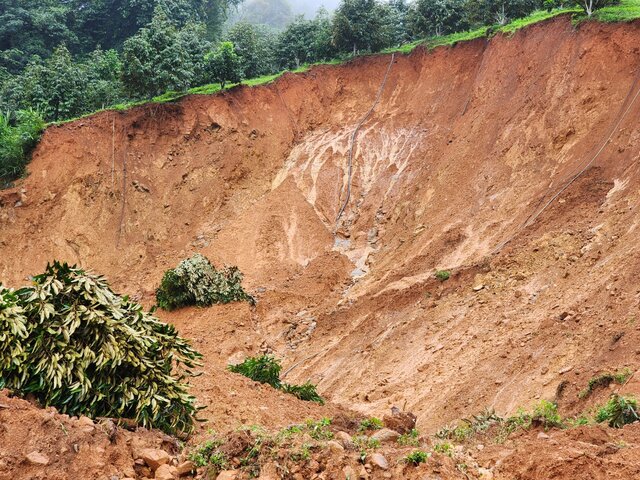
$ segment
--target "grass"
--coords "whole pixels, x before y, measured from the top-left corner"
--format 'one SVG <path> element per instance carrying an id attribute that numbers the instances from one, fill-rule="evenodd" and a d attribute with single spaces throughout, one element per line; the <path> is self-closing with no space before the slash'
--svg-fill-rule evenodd
<path id="1" fill-rule="evenodd" d="M 640 18 L 640 0 L 621 0 L 620 4 L 603 8 L 593 13 L 592 18 L 599 21 L 608 23 L 615 22 L 628 22 Z"/>

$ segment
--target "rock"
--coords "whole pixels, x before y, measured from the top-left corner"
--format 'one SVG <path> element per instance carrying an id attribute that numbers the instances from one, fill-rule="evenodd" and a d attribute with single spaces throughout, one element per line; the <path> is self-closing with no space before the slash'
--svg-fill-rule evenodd
<path id="1" fill-rule="evenodd" d="M 233 470 L 224 470 L 226 471 L 221 471 L 216 478 L 216 480 L 236 480 L 238 476 L 238 472 Z"/>
<path id="2" fill-rule="evenodd" d="M 155 472 L 154 478 L 157 480 L 174 480 L 177 475 L 177 469 L 174 467 L 167 464 L 164 464 L 159 466 Z"/>
<path id="3" fill-rule="evenodd" d="M 477 292 L 478 291 L 482 290 L 484 287 L 484 285 L 482 284 L 478 284 L 480 285 L 475 285 L 473 288 L 473 290 Z"/>
<path id="4" fill-rule="evenodd" d="M 399 438 L 400 434 L 396 431 L 392 430 L 388 428 L 384 428 L 375 432 L 371 437 L 372 438 L 381 442 L 395 441 Z"/>
<path id="5" fill-rule="evenodd" d="M 195 464 L 191 461 L 186 461 L 177 465 L 177 472 L 178 476 L 184 476 L 189 474 L 195 470 Z"/>
<path id="6" fill-rule="evenodd" d="M 347 466 L 342 469 L 344 476 L 345 480 L 354 480 L 357 478 L 356 473 L 354 470 L 351 466 Z"/>
<path id="7" fill-rule="evenodd" d="M 34 465 L 40 465 L 45 466 L 49 464 L 49 458 L 46 456 L 36 451 L 27 454 L 26 456 L 26 460 L 30 463 Z"/>
<path id="8" fill-rule="evenodd" d="M 401 411 L 396 407 L 391 408 L 391 415 L 383 415 L 383 423 L 387 428 L 403 434 L 409 433 L 416 425 L 417 418 L 413 413 Z M 436 348 L 435 352 L 443 347 L 439 348 Z"/>
<path id="9" fill-rule="evenodd" d="M 492 471 L 488 469 L 482 468 L 478 468 L 478 472 L 480 475 L 480 479 L 483 480 L 492 480 L 494 477 Z"/>
<path id="10" fill-rule="evenodd" d="M 94 423 L 93 420 L 86 416 L 80 416 L 78 423 L 81 426 L 87 426 L 94 427 Z"/>
<path id="11" fill-rule="evenodd" d="M 278 469 L 274 463 L 268 463 L 262 467 L 260 471 L 260 475 L 257 480 L 279 480 L 280 476 L 278 473 Z"/>
<path id="12" fill-rule="evenodd" d="M 332 440 L 327 442 L 327 447 L 331 450 L 335 452 L 340 452 L 344 451 L 344 447 L 338 442 L 334 440 Z"/>
<path id="13" fill-rule="evenodd" d="M 538 439 L 549 439 L 550 437 L 550 436 L 543 432 L 539 432 L 537 436 Z"/>
<path id="14" fill-rule="evenodd" d="M 370 463 L 375 466 L 383 470 L 387 470 L 389 467 L 388 463 L 386 459 L 382 454 L 378 453 L 373 453 L 370 457 Z"/>
<path id="15" fill-rule="evenodd" d="M 145 449 L 141 451 L 139 456 L 144 462 L 147 465 L 154 471 L 162 465 L 168 464 L 170 460 L 169 454 L 163 450 L 159 449 Z"/>
<path id="16" fill-rule="evenodd" d="M 352 436 L 347 433 L 342 431 L 335 433 L 335 439 L 340 442 L 345 449 L 353 449 L 354 447 Z"/>

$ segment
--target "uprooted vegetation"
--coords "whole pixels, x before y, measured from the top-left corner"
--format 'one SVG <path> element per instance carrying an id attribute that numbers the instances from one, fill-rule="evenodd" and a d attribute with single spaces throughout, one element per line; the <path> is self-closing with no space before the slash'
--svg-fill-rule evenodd
<path id="1" fill-rule="evenodd" d="M 35 276 L 31 285 L 14 291 L 0 286 L 0 388 L 8 388 L 18 395 L 34 397 L 42 406 L 54 406 L 62 413 L 93 417 L 112 417 L 130 419 L 146 427 L 154 427 L 176 434 L 188 434 L 194 429 L 195 398 L 189 395 L 185 379 L 192 375 L 191 369 L 197 366 L 200 354 L 178 335 L 174 327 L 143 311 L 142 306 L 113 292 L 104 278 L 76 267 L 54 262 L 40 275 Z"/>
<path id="2" fill-rule="evenodd" d="M 156 292 L 157 305 L 164 310 L 173 310 L 188 306 L 208 307 L 214 304 L 244 301 L 254 304 L 255 300 L 242 287 L 243 276 L 237 267 L 226 267 L 221 271 L 216 269 L 207 258 L 200 254 L 196 254 L 192 257 L 181 261 L 176 268 L 166 271 Z"/>
<path id="3" fill-rule="evenodd" d="M 324 405 L 324 401 L 317 391 L 316 386 L 308 382 L 301 385 L 292 385 L 281 381 L 280 374 L 282 368 L 279 360 L 270 355 L 263 355 L 258 357 L 250 357 L 246 359 L 241 363 L 236 365 L 229 365 L 228 368 L 231 372 L 240 374 L 257 382 L 267 384 L 286 393 L 293 395 L 302 400 L 315 402 Z"/>
<path id="4" fill-rule="evenodd" d="M 622 385 L 631 377 L 632 373 L 629 369 L 624 369 L 616 372 L 605 372 L 590 379 L 586 388 L 578 393 L 578 398 L 584 399 L 590 396 L 596 390 L 609 387 L 613 383 Z"/>

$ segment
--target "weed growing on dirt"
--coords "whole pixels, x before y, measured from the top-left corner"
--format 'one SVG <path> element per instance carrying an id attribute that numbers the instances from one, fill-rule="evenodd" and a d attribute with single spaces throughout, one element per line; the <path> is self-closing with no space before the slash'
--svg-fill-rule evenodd
<path id="1" fill-rule="evenodd" d="M 362 451 L 370 450 L 374 450 L 380 447 L 380 440 L 364 435 L 359 435 L 354 437 L 353 437 L 352 441 L 356 448 Z"/>
<path id="2" fill-rule="evenodd" d="M 306 427 L 309 434 L 313 439 L 318 440 L 331 440 L 334 435 L 329 429 L 332 420 L 328 418 L 324 418 L 318 421 L 314 421 L 308 420 L 306 423 Z"/>
<path id="3" fill-rule="evenodd" d="M 217 440 L 210 440 L 206 441 L 191 452 L 188 458 L 198 467 L 203 467 L 210 464 L 218 465 L 222 468 L 226 463 L 226 459 L 222 453 L 215 451 L 223 443 Z"/>
<path id="4" fill-rule="evenodd" d="M 403 434 L 398 437 L 397 442 L 400 446 L 410 446 L 417 447 L 420 445 L 419 434 L 418 430 L 414 428 L 409 433 Z"/>
<path id="5" fill-rule="evenodd" d="M 419 450 L 415 450 L 404 457 L 404 461 L 409 464 L 416 466 L 427 461 L 430 456 L 430 454 L 426 452 Z"/>
<path id="6" fill-rule="evenodd" d="M 433 450 L 438 453 L 452 457 L 453 455 L 454 449 L 452 444 L 447 442 L 441 442 L 443 443 L 438 443 L 434 445 Z"/>
<path id="7" fill-rule="evenodd" d="M 439 270 L 435 272 L 435 278 L 442 282 L 443 282 L 449 279 L 451 275 L 451 272 L 446 270 Z"/>
<path id="8" fill-rule="evenodd" d="M 164 310 L 174 310 L 182 307 L 195 305 L 200 307 L 204 307 L 219 303 L 228 303 L 238 301 L 247 301 L 253 304 L 255 300 L 245 292 L 242 286 L 243 274 L 235 267 L 226 267 L 221 271 L 216 270 L 207 258 L 200 254 L 196 254 L 192 257 L 181 261 L 178 266 L 165 272 L 160 285 L 156 292 L 157 305 Z"/>
<path id="9" fill-rule="evenodd" d="M 621 385 L 625 383 L 632 373 L 629 369 L 624 369 L 614 373 L 606 372 L 590 379 L 586 388 L 578 393 L 578 398 L 584 399 L 591 395 L 596 389 L 608 387 L 611 383 L 616 383 Z"/>
<path id="10" fill-rule="evenodd" d="M 446 426 L 442 428 L 435 434 L 436 438 L 443 440 L 452 440 L 458 442 L 462 442 L 478 434 L 485 433 L 491 426 L 503 423 L 504 419 L 497 415 L 493 409 L 485 409 L 484 411 L 469 418 L 462 419 L 462 425 Z"/>
<path id="11" fill-rule="evenodd" d="M 236 365 L 229 365 L 228 368 L 231 372 L 240 374 L 260 383 L 266 383 L 277 389 L 295 396 L 302 400 L 315 402 L 320 404 L 324 404 L 322 397 L 317 393 L 316 386 L 308 382 L 302 385 L 293 385 L 284 383 L 280 380 L 281 364 L 276 358 L 270 355 L 264 355 L 257 357 L 250 357 L 246 359 L 241 363 Z"/>
<path id="12" fill-rule="evenodd" d="M 190 369 L 198 365 L 200 354 L 191 348 L 189 342 L 179 337 L 174 327 L 143 311 L 142 306 L 113 292 L 103 277 L 89 273 L 75 266 L 54 262 L 40 275 L 33 277 L 32 285 L 15 291 L 0 286 L 0 388 L 6 387 L 23 396 L 30 395 L 46 406 L 52 405 L 65 414 L 101 417 L 130 418 L 147 427 L 156 427 L 171 433 L 186 434 L 192 431 L 196 410 L 194 397 L 189 396 L 184 378 L 192 376 Z"/>
<path id="13" fill-rule="evenodd" d="M 376 430 L 383 428 L 383 422 L 379 419 L 375 417 L 371 417 L 361 421 L 358 430 L 359 432 L 363 432 L 367 431 Z"/>
<path id="14" fill-rule="evenodd" d="M 614 394 L 605 405 L 598 410 L 595 416 L 595 421 L 599 423 L 607 422 L 612 428 L 620 428 L 625 425 L 640 420 L 640 412 L 638 409 L 637 400 L 632 397 L 626 397 Z"/>

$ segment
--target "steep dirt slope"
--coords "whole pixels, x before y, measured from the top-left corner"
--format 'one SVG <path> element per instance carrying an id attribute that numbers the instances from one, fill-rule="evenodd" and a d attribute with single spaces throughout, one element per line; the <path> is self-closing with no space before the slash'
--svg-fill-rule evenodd
<path id="1" fill-rule="evenodd" d="M 390 60 L 389 56 L 364 57 L 342 66 L 317 67 L 302 75 L 287 75 L 270 86 L 237 89 L 214 96 L 189 97 L 175 104 L 149 105 L 123 113 L 109 112 L 47 130 L 30 167 L 31 175 L 13 190 L 0 194 L 0 281 L 16 287 L 54 258 L 76 262 L 106 274 L 118 290 L 136 295 L 149 305 L 162 272 L 193 252 L 201 252 L 217 263 L 238 264 L 259 301 L 255 310 L 243 305 L 160 314 L 177 325 L 205 355 L 205 375 L 194 386 L 215 428 L 259 421 L 277 427 L 307 416 L 332 415 L 337 407 L 316 408 L 262 394 L 222 369 L 229 360 L 262 351 L 276 352 L 292 370 L 286 380 L 318 382 L 320 392 L 337 405 L 380 416 L 395 404 L 417 413 L 420 430 L 428 431 L 489 406 L 506 415 L 541 399 L 558 400 L 564 413 L 577 413 L 588 406 L 575 396 L 596 372 L 640 365 L 638 206 L 640 202 L 640 101 L 635 102 L 640 68 L 640 24 L 610 25 L 587 23 L 576 29 L 563 17 L 514 34 L 395 57 L 377 108 L 359 132 L 354 153 L 351 201 L 339 223 L 335 218 L 346 197 L 349 139 L 361 117 L 370 109 Z M 450 269 L 452 278 L 440 283 L 433 275 L 436 269 Z M 640 386 L 633 381 L 626 389 L 640 394 Z M 265 398 L 262 410 L 251 407 Z M 226 407 L 239 400 L 240 409 Z"/>

